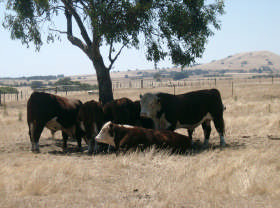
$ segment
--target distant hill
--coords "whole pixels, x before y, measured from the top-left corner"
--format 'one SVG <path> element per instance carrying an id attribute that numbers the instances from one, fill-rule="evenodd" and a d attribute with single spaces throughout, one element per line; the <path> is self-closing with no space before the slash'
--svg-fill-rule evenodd
<path id="1" fill-rule="evenodd" d="M 231 55 L 225 58 L 219 60 L 213 61 L 209 63 L 198 65 L 191 67 L 191 69 L 213 70 L 233 70 L 239 71 L 237 70 L 251 71 L 255 69 L 257 70 L 259 69 L 268 68 L 275 72 L 280 72 L 280 56 L 274 53 L 267 51 L 259 51 L 255 52 L 248 52 Z"/>

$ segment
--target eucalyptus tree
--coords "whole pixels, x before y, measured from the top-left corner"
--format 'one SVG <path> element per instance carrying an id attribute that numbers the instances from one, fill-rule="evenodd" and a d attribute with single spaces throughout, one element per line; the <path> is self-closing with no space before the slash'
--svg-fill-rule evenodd
<path id="1" fill-rule="evenodd" d="M 141 43 L 145 48 L 147 60 L 157 63 L 167 57 L 169 57 L 173 64 L 185 66 L 194 62 L 197 57 L 201 57 L 205 47 L 208 37 L 210 37 L 215 29 L 220 29 L 220 24 L 218 16 L 223 14 L 224 5 L 222 0 L 213 0 L 209 1 L 203 0 L 103 0 L 9 0 L 1 2 L 5 4 L 5 17 L 1 24 L 10 31 L 12 39 L 20 39 L 22 43 L 28 46 L 33 43 L 38 52 L 43 43 L 48 43 L 52 42 L 63 35 L 66 35 L 70 43 L 79 48 L 85 53 L 92 63 L 97 75 L 100 100 L 105 103 L 113 99 L 112 84 L 110 76 L 110 71 L 124 48 L 134 48 L 138 49 Z M 101 47 L 107 47 L 108 49 L 106 56 L 101 54 Z M 58 26 L 62 17 L 65 22 L 65 26 Z"/>

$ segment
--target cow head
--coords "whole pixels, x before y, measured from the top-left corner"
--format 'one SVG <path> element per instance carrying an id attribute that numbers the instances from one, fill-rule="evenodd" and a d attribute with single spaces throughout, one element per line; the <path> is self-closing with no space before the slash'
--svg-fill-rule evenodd
<path id="1" fill-rule="evenodd" d="M 97 136 L 95 138 L 96 141 L 99 142 L 107 144 L 114 146 L 115 146 L 114 137 L 114 124 L 110 121 L 108 121 L 108 122 L 104 124 L 104 125 Z"/>
<path id="2" fill-rule="evenodd" d="M 157 113 L 161 110 L 161 106 L 159 98 L 157 95 L 158 94 L 147 93 L 142 96 L 141 94 L 140 97 L 141 101 L 140 99 L 141 110 L 140 115 L 144 117 L 148 117 L 154 119 L 156 118 Z"/>

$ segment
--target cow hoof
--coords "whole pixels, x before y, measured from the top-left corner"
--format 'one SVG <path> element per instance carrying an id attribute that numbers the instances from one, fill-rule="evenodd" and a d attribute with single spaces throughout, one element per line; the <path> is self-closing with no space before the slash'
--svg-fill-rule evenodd
<path id="1" fill-rule="evenodd" d="M 31 150 L 33 154 L 34 153 L 36 154 L 40 153 L 40 150 Z"/>

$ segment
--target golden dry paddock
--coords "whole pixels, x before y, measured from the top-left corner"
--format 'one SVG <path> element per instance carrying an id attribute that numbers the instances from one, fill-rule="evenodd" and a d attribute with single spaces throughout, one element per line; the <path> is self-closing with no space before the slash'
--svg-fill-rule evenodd
<path id="1" fill-rule="evenodd" d="M 84 207 L 171 207 L 279 207 L 280 199 L 280 84 L 244 84 L 235 86 L 233 97 L 231 85 L 216 85 L 221 93 L 226 110 L 224 115 L 226 126 L 226 141 L 229 146 L 223 149 L 219 149 L 219 138 L 213 126 L 210 138 L 210 148 L 206 150 L 198 150 L 189 155 L 172 155 L 167 151 L 158 151 L 151 149 L 145 152 L 133 152 L 117 157 L 113 154 L 105 155 L 89 156 L 85 153 L 78 153 L 71 151 L 76 145 L 75 141 L 69 142 L 70 153 L 63 155 L 61 147 L 61 134 L 56 132 L 56 139 L 52 141 L 50 131 L 45 129 L 40 139 L 41 154 L 34 154 L 30 152 L 30 144 L 26 119 L 26 100 L 7 102 L 6 107 L 0 106 L 0 207 L 65 207 L 69 208 Z M 154 88 L 150 89 L 118 89 L 114 90 L 115 99 L 125 96 L 134 100 L 138 99 L 139 94 L 149 91 L 160 91 L 173 93 L 173 88 Z M 93 98 L 97 100 L 97 96 L 81 92 L 67 95 L 86 101 Z M 202 130 L 199 126 L 194 133 L 194 140 L 198 143 L 204 139 Z M 176 88 L 176 94 L 203 88 L 189 86 Z M 180 133 L 187 134 L 186 129 L 179 129 Z M 82 146 L 86 149 L 84 141 Z"/>

